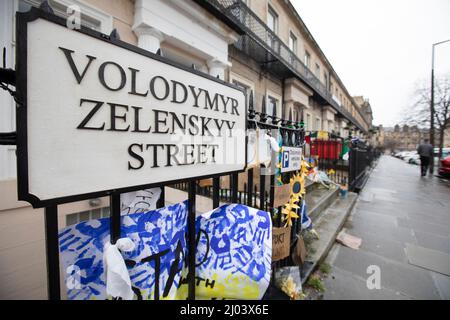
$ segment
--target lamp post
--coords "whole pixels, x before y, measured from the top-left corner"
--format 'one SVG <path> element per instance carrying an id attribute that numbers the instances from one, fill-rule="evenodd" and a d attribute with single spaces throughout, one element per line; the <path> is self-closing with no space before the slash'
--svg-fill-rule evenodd
<path id="1" fill-rule="evenodd" d="M 431 89 L 430 110 L 430 144 L 432 145 L 433 149 L 433 153 L 430 165 L 430 173 L 433 174 L 434 168 L 434 111 L 434 60 L 435 46 L 448 42 L 450 42 L 450 39 L 442 41 L 433 44 L 432 47 L 432 60 L 431 81 Z"/>

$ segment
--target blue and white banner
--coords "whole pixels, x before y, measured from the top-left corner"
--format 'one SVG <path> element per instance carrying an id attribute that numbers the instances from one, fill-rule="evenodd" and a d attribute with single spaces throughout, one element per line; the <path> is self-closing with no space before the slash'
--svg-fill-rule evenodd
<path id="1" fill-rule="evenodd" d="M 229 204 L 197 217 L 196 222 L 197 245 L 196 256 L 196 299 L 261 299 L 270 282 L 272 245 L 271 222 L 269 213 L 238 204 Z M 188 286 L 186 281 L 187 269 L 187 201 L 144 213 L 138 213 L 122 216 L 121 236 L 131 239 L 134 243 L 134 250 L 122 253 L 127 266 L 135 299 L 186 299 Z M 110 240 L 109 231 L 109 218 L 104 218 L 80 223 L 63 229 L 59 234 L 62 265 L 66 273 L 67 299 L 107 299 L 112 297 L 107 296 L 103 252 L 104 244 Z"/>

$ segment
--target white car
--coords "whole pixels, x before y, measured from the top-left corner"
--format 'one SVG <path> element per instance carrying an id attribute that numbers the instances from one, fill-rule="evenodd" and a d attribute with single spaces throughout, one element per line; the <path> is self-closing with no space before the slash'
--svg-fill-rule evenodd
<path id="1" fill-rule="evenodd" d="M 408 152 L 403 158 L 404 161 L 409 162 L 409 160 L 419 154 L 416 153 L 418 152 Z"/>
<path id="2" fill-rule="evenodd" d="M 418 165 L 420 165 L 420 156 L 417 154 L 414 155 L 410 157 L 409 156 L 408 163 Z"/>

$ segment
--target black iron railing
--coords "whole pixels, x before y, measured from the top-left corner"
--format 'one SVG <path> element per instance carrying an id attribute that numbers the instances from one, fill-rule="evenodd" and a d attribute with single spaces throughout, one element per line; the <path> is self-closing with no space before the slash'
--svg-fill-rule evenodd
<path id="1" fill-rule="evenodd" d="M 304 148 L 304 155 L 308 162 L 310 162 L 311 166 L 316 166 L 318 170 L 325 172 L 332 181 L 341 185 L 345 185 L 348 183 L 349 161 L 344 155 L 347 140 L 332 132 L 330 133 L 326 133 L 326 137 L 321 136 L 321 132 L 317 131 L 306 131 L 307 141 Z"/>
<path id="2" fill-rule="evenodd" d="M 379 150 L 369 145 L 367 145 L 362 141 L 358 140 L 354 140 L 349 143 L 350 147 L 349 154 L 349 191 L 359 192 L 363 188 L 366 181 L 369 175 L 369 171 L 372 166 L 373 162 L 380 156 Z"/>

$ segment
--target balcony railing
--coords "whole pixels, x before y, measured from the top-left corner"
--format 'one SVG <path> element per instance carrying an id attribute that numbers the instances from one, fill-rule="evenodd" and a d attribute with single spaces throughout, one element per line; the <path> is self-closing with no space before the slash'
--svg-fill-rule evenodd
<path id="1" fill-rule="evenodd" d="M 362 131 L 366 131 L 362 125 L 345 109 L 335 101 L 327 88 L 289 48 L 247 5 L 240 0 L 204 0 L 210 5 L 220 11 L 245 31 L 245 35 L 241 36 L 239 40 L 235 43 L 235 47 L 239 50 L 247 53 L 251 53 L 252 57 L 264 59 L 268 63 L 278 60 L 293 73 L 303 80 L 307 84 L 330 105 L 344 117 L 353 123 Z M 258 47 L 265 49 L 263 53 Z"/>

